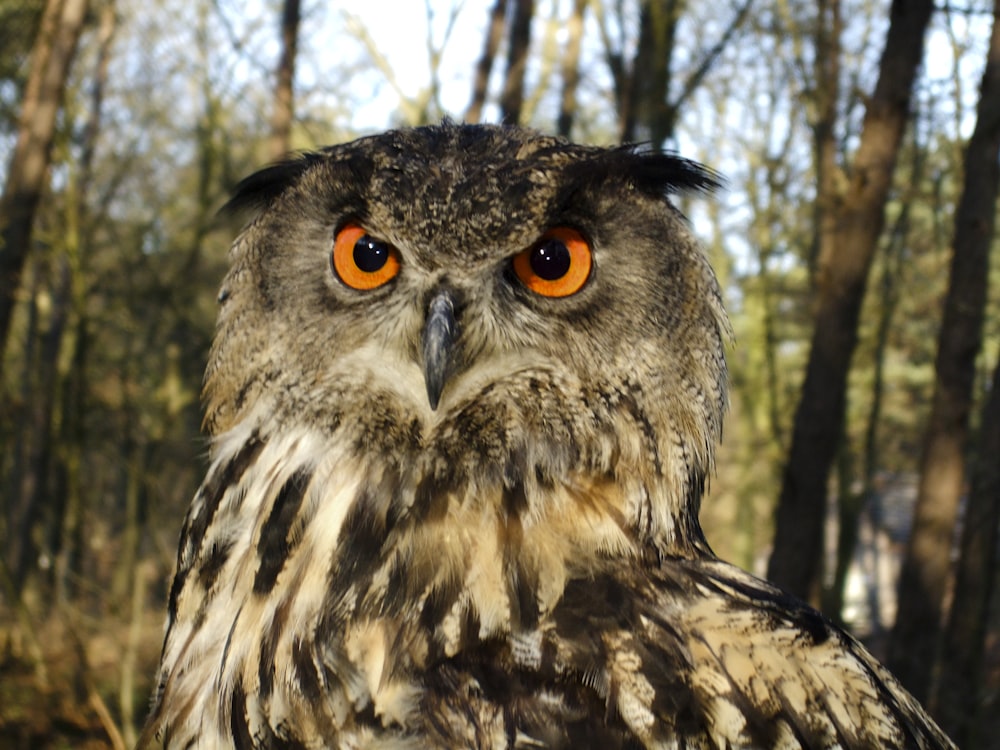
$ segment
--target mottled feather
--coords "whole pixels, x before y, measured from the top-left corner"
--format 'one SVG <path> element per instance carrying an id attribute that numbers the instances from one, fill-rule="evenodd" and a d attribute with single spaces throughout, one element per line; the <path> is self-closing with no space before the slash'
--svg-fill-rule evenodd
<path id="1" fill-rule="evenodd" d="M 714 187 L 715 175 L 676 156 L 632 149 L 583 147 L 514 127 L 444 124 L 361 139 L 270 168 L 242 183 L 231 205 L 253 215 L 234 248 L 205 387 L 206 427 L 212 439 L 211 464 L 183 525 L 156 694 L 140 747 L 341 748 L 702 748 L 951 747 L 950 743 L 910 696 L 858 643 L 801 602 L 713 556 L 698 525 L 698 510 L 720 433 L 726 386 L 723 344 L 729 332 L 715 277 L 669 194 Z M 593 249 L 593 271 L 581 291 L 561 299 L 542 298 L 517 280 L 510 259 L 555 226 L 571 226 Z M 401 271 L 390 283 L 365 292 L 347 288 L 330 268 L 332 237 L 351 221 L 398 251 Z M 446 294 L 455 329 L 438 404 L 429 404 L 421 333 L 432 300 Z"/>

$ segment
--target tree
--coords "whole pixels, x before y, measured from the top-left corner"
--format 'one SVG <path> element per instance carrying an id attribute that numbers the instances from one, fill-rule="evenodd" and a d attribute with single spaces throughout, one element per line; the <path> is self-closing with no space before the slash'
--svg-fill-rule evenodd
<path id="1" fill-rule="evenodd" d="M 18 135 L 0 202 L 0 354 L 6 349 L 11 317 L 24 265 L 30 249 L 34 219 L 44 188 L 56 126 L 56 117 L 61 105 L 66 82 L 87 11 L 88 0 L 48 0 L 32 52 L 31 69 L 26 87 L 18 129 Z M 0 356 L 0 374 L 3 360 Z"/>
<path id="2" fill-rule="evenodd" d="M 507 64 L 500 104 L 502 121 L 516 124 L 520 122 L 524 100 L 524 88 L 531 34 L 531 24 L 534 11 L 534 0 L 513 0 L 514 4 L 513 18 L 510 25 L 509 34 Z"/>
<path id="3" fill-rule="evenodd" d="M 570 137 L 576 110 L 577 89 L 580 77 L 579 66 L 580 51 L 584 25 L 584 15 L 589 0 L 574 0 L 571 15 L 566 25 L 567 37 L 562 66 L 562 89 L 557 127 L 558 134 L 564 137 Z"/>
<path id="4" fill-rule="evenodd" d="M 897 615 L 889 655 L 890 667 L 913 694 L 923 701 L 928 696 L 934 660 L 928 657 L 936 652 L 941 626 L 945 594 L 950 572 L 955 522 L 966 479 L 965 460 L 977 354 L 980 350 L 989 266 L 989 255 L 994 233 L 1000 157 L 1000 2 L 995 2 L 992 38 L 980 90 L 976 125 L 965 151 L 963 190 L 956 213 L 950 280 L 938 340 L 934 395 L 921 456 L 919 489 L 913 525 L 900 577 Z"/>
<path id="5" fill-rule="evenodd" d="M 983 704 L 984 658 L 991 602 L 993 598 L 1000 527 L 1000 463 L 995 459 L 1000 453 L 1000 360 L 994 370 L 989 398 L 983 412 L 976 467 L 972 480 L 962 530 L 959 561 L 952 604 L 944 634 L 940 673 L 931 707 L 945 730 L 962 747 L 976 746 L 976 720 Z"/>
<path id="6" fill-rule="evenodd" d="M 669 105 L 677 27 L 685 4 L 684 0 L 647 0 L 641 4 L 638 39 L 635 55 L 628 76 L 621 83 L 619 105 L 620 139 L 623 143 L 637 140 L 640 124 L 648 133 L 651 143 L 660 144 L 673 133 L 676 110 Z"/>
<path id="7" fill-rule="evenodd" d="M 300 0 L 284 0 L 281 23 L 282 53 L 277 67 L 273 109 L 271 120 L 271 130 L 268 141 L 267 151 L 269 160 L 276 161 L 285 156 L 291 149 L 291 128 L 294 110 L 294 95 L 293 88 L 300 17 Z"/>
<path id="8" fill-rule="evenodd" d="M 17 2 L 0 3 L 0 66 L 0 81 L 4 82 L 6 90 L 0 96 L 0 135 L 5 136 L 15 130 L 19 114 L 19 106 L 22 101 L 24 85 L 25 62 L 30 56 L 32 42 L 37 36 L 37 31 L 45 4 L 44 0 L 21 0 Z"/>
<path id="9" fill-rule="evenodd" d="M 507 0 L 496 0 L 491 10 L 485 38 L 483 51 L 477 63 L 473 80 L 473 94 L 469 105 L 464 114 L 465 121 L 472 123 L 480 121 L 485 104 L 489 85 L 489 79 L 503 35 L 506 21 Z"/>
<path id="10" fill-rule="evenodd" d="M 625 45 L 612 46 L 607 28 L 602 29 L 608 62 L 614 82 L 618 115 L 619 140 L 626 143 L 644 139 L 659 147 L 673 136 L 679 115 L 748 16 L 753 0 L 745 0 L 735 8 L 732 17 L 717 40 L 708 48 L 699 50 L 686 70 L 679 72 L 677 34 L 682 17 L 690 9 L 686 0 L 641 0 L 639 11 L 639 25 L 635 51 L 630 63 L 626 64 Z M 623 21 L 619 12 L 619 25 Z"/>
<path id="11" fill-rule="evenodd" d="M 908 116 L 913 84 L 923 54 L 924 38 L 933 8 L 932 0 L 892 0 L 890 22 L 874 92 L 868 102 L 849 181 L 842 195 L 821 203 L 819 254 L 817 260 L 815 325 L 777 510 L 774 545 L 768 568 L 768 577 L 794 594 L 817 601 L 819 590 L 819 552 L 823 547 L 823 524 L 827 499 L 827 481 L 840 438 L 844 418 L 847 377 L 857 340 L 858 320 L 869 268 L 885 221 L 884 209 Z"/>

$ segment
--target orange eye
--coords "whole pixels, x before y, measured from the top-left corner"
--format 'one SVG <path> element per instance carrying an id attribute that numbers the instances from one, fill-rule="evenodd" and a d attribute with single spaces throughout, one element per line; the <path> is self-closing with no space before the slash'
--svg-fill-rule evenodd
<path id="1" fill-rule="evenodd" d="M 580 290 L 589 277 L 592 264 L 592 255 L 590 245 L 577 230 L 566 227 L 559 227 L 547 231 L 539 241 L 513 258 L 513 269 L 518 278 L 532 291 L 547 297 L 563 297 L 571 295 Z"/>
<path id="2" fill-rule="evenodd" d="M 349 223 L 342 227 L 335 235 L 333 253 L 333 266 L 337 275 L 344 284 L 356 290 L 371 290 L 388 282 L 398 274 L 400 267 L 399 253 L 392 245 L 371 236 L 359 224 Z"/>

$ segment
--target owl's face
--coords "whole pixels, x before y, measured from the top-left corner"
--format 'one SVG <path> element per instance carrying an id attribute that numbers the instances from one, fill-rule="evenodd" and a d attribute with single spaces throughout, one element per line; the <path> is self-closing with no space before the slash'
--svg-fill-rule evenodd
<path id="1" fill-rule="evenodd" d="M 726 389 L 722 342 L 726 327 L 715 279 L 679 212 L 665 198 L 670 191 L 711 188 L 712 177 L 689 162 L 661 154 L 582 147 L 514 128 L 445 125 L 367 138 L 267 170 L 245 182 L 235 203 L 256 206 L 257 215 L 233 248 L 233 268 L 223 285 L 221 321 L 206 380 L 207 427 L 216 436 L 250 419 L 266 430 L 305 425 L 354 444 L 359 455 L 377 453 L 393 465 L 418 465 L 454 481 L 507 482 L 512 474 L 543 484 L 630 473 L 642 474 L 647 493 L 669 487 L 670 513 L 697 501 L 720 429 Z"/>

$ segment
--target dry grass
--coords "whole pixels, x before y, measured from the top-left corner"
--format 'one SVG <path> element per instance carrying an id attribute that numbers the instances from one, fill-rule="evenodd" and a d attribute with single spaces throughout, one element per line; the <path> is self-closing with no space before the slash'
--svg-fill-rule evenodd
<path id="1" fill-rule="evenodd" d="M 122 659 L 131 625 L 123 618 L 106 617 L 99 620 L 59 614 L 50 617 L 35 630 L 35 640 L 41 647 L 43 664 L 37 664 L 29 638 L 6 609 L 0 609 L 0 749 L 53 750 L 72 748 L 83 750 L 113 750 L 130 745 L 144 718 L 162 638 L 162 613 L 145 612 L 139 625 L 139 639 L 132 699 L 136 715 L 130 718 L 122 716 Z"/>

